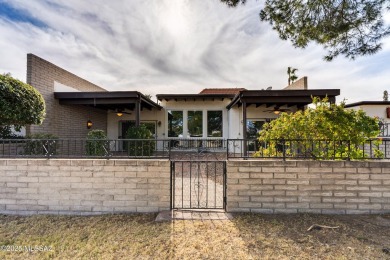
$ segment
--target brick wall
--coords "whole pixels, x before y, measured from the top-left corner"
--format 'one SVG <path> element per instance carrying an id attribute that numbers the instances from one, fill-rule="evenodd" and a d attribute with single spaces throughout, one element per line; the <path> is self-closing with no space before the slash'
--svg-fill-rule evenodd
<path id="1" fill-rule="evenodd" d="M 27 134 L 38 133 L 49 133 L 54 134 L 62 138 L 85 138 L 88 131 L 86 124 L 88 120 L 92 121 L 94 125 L 91 129 L 98 129 L 107 130 L 107 115 L 106 111 L 84 106 L 76 105 L 59 105 L 59 101 L 54 98 L 54 83 L 55 81 L 81 91 L 106 91 L 98 86 L 83 79 L 45 60 L 33 54 L 27 54 L 27 83 L 33 86 L 43 95 L 46 105 L 46 116 L 42 125 L 36 126 L 37 125 L 28 126 L 26 129 Z"/>
<path id="2" fill-rule="evenodd" d="M 170 203 L 170 170 L 169 161 L 163 160 L 104 160 L 34 159 L 1 159 L 0 164 L 0 214 L 34 214 L 38 213 L 59 214 L 93 214 L 127 212 L 156 212 L 169 209 Z"/>
<path id="3" fill-rule="evenodd" d="M 291 213 L 303 212 L 329 214 L 357 214 L 390 213 L 390 162 L 360 162 L 326 161 L 321 162 L 309 161 L 228 161 L 227 166 L 227 210 L 231 212 Z"/>
<path id="4" fill-rule="evenodd" d="M 308 79 L 307 77 L 303 77 L 292 83 L 288 86 L 283 89 L 288 90 L 293 90 L 302 89 L 304 90 L 308 89 Z"/>

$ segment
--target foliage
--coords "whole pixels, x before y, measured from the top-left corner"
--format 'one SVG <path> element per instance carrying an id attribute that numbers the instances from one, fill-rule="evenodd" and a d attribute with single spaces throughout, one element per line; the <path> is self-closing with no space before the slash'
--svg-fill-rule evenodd
<path id="1" fill-rule="evenodd" d="M 386 89 L 383 93 L 383 101 L 388 101 L 388 92 Z"/>
<path id="2" fill-rule="evenodd" d="M 31 86 L 11 77 L 9 74 L 0 75 L 0 125 L 14 125 L 15 129 L 19 130 L 21 126 L 32 124 L 41 124 L 44 118 L 45 112 L 45 104 L 42 96 L 36 89 Z"/>
<path id="3" fill-rule="evenodd" d="M 259 135 L 259 140 L 262 146 L 255 156 L 298 156 L 311 157 L 315 159 L 346 158 L 354 159 L 364 157 L 362 146 L 369 138 L 377 137 L 379 133 L 379 120 L 368 116 L 361 110 L 348 110 L 344 108 L 344 104 L 329 104 L 327 99 L 321 100 L 318 98 L 313 98 L 313 103 L 316 108 L 309 108 L 304 111 L 298 111 L 295 113 L 281 113 L 279 118 L 263 125 L 263 129 Z M 376 157 L 383 157 L 376 148 Z M 379 147 L 379 142 L 373 144 Z"/>
<path id="4" fill-rule="evenodd" d="M 24 137 L 13 133 L 12 130 L 11 126 L 5 125 L 7 126 L 0 126 L 0 139 L 23 139 Z"/>
<path id="5" fill-rule="evenodd" d="M 103 130 L 92 130 L 88 132 L 87 136 L 86 147 L 86 151 L 87 155 L 94 156 L 106 156 L 109 152 L 109 142 L 105 133 Z"/>
<path id="6" fill-rule="evenodd" d="M 269 22 L 278 33 L 281 39 L 291 41 L 295 47 L 304 48 L 311 42 L 319 44 L 328 50 L 328 54 L 323 58 L 329 62 L 340 54 L 352 59 L 358 56 L 370 55 L 375 53 L 381 49 L 381 40 L 385 37 L 390 34 L 390 28 L 383 22 L 383 14 L 390 9 L 390 0 L 346 0 L 342 1 L 324 0 L 314 1 L 292 0 L 266 0 L 264 7 L 260 12 L 260 20 Z M 220 0 L 229 6 L 233 7 L 246 2 L 246 0 Z"/>
<path id="7" fill-rule="evenodd" d="M 288 85 L 290 85 L 292 83 L 298 78 L 296 74 L 295 73 L 298 69 L 290 67 L 289 66 L 287 70 L 288 78 Z"/>
<path id="8" fill-rule="evenodd" d="M 52 134 L 38 133 L 37 134 L 33 134 L 26 137 L 24 152 L 25 155 L 44 155 L 48 156 L 57 155 L 58 143 L 57 141 L 58 137 Z"/>
<path id="9" fill-rule="evenodd" d="M 133 140 L 125 141 L 125 148 L 130 156 L 151 156 L 153 153 L 155 149 L 155 142 L 153 136 L 151 132 L 147 127 L 146 125 L 142 125 L 138 126 L 134 126 L 129 128 L 126 134 L 126 139 L 133 139 Z M 135 139 L 141 139 L 139 140 L 134 140 Z M 150 139 L 152 140 L 147 140 Z"/>

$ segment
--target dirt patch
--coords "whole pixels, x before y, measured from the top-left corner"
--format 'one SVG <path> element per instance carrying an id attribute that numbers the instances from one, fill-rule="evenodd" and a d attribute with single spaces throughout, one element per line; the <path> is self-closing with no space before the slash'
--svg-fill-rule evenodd
<path id="1" fill-rule="evenodd" d="M 82 259 L 390 259 L 390 250 L 387 254 L 385 250 L 390 248 L 390 238 L 389 215 L 357 216 L 287 215 L 235 214 L 233 220 L 182 220 L 170 222 L 154 222 L 156 214 L 144 214 L 142 215 L 112 215 L 81 217 L 77 216 L 33 216 L 29 217 L 13 216 L 0 216 L 0 259 L 69 259 L 73 258 Z M 4 245 L 9 249 L 13 246 L 35 246 L 35 245 L 51 247 L 51 251 L 23 251 L 17 252 L 4 250 Z M 340 227 L 336 229 L 306 230 L 313 224 Z"/>

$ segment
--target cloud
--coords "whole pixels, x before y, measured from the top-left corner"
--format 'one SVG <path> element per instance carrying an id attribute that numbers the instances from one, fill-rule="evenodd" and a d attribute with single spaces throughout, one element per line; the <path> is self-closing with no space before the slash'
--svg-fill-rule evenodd
<path id="1" fill-rule="evenodd" d="M 251 0 L 244 6 L 229 8 L 217 1 L 185 0 L 106 1 L 52 0 L 39 1 L 35 0 L 0 0 L 0 6 L 4 6 L 20 16 L 5 14 L 0 11 L 0 34 L 6 36 L 0 38 L 0 72 L 9 72 L 24 81 L 26 68 L 26 54 L 31 52 L 109 90 L 138 90 L 146 94 L 169 93 L 196 93 L 205 87 L 245 87 L 249 89 L 259 89 L 271 86 L 275 89 L 283 88 L 287 83 L 287 66 L 298 68 L 298 76 L 309 76 L 309 88 L 340 88 L 342 94 L 340 100 L 345 97 L 351 102 L 362 100 L 380 100 L 385 89 L 389 90 L 390 82 L 389 76 L 390 40 L 386 39 L 383 50 L 374 56 L 359 58 L 355 61 L 350 61 L 340 57 L 331 63 L 323 62 L 322 57 L 327 53 L 320 46 L 312 45 L 303 50 L 293 48 L 290 43 L 280 40 L 276 32 L 272 30 L 270 25 L 260 22 L 258 14 L 262 4 Z"/>

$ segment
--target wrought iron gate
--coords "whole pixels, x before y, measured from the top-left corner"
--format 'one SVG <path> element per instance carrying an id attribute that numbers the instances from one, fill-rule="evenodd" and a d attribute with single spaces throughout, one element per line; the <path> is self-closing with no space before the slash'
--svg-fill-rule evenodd
<path id="1" fill-rule="evenodd" d="M 226 209 L 226 161 L 221 161 L 215 160 L 211 161 L 203 160 L 178 160 L 174 161 L 171 161 L 171 209 Z"/>

